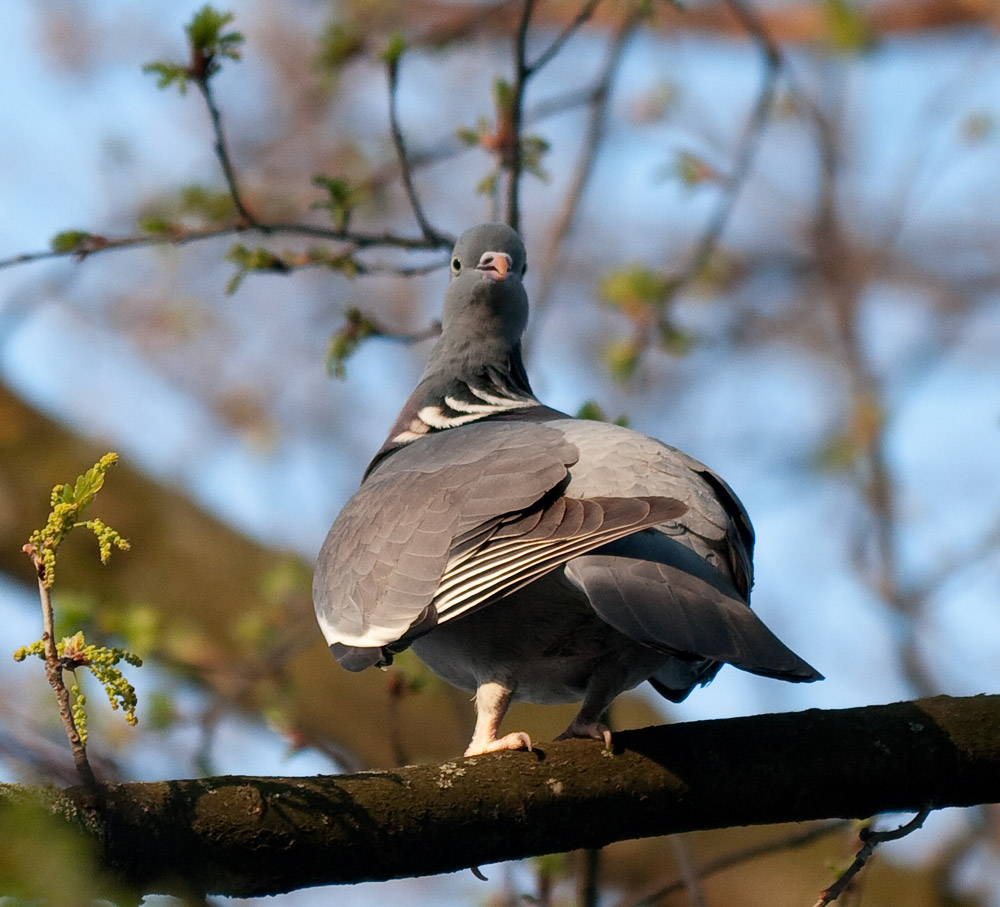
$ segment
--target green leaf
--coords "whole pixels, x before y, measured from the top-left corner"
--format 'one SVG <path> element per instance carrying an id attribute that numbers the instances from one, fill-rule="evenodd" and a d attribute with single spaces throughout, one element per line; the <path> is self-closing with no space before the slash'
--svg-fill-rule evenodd
<path id="1" fill-rule="evenodd" d="M 327 194 L 327 199 L 320 202 L 313 203 L 310 207 L 314 209 L 325 209 L 330 211 L 331 219 L 338 230 L 345 230 L 355 206 L 360 203 L 365 194 L 364 190 L 352 186 L 346 179 L 339 177 L 329 177 L 322 175 L 315 175 L 313 179 L 313 184 L 325 190 Z"/>
<path id="2" fill-rule="evenodd" d="M 407 48 L 407 44 L 404 36 L 401 31 L 395 31 L 389 38 L 385 48 L 380 55 L 380 59 L 390 66 L 394 66 L 398 64 L 400 58 Z"/>
<path id="3" fill-rule="evenodd" d="M 858 54 L 872 50 L 876 43 L 875 35 L 868 23 L 860 7 L 850 0 L 823 0 L 828 26 L 830 43 L 837 50 L 845 53 Z"/>
<path id="4" fill-rule="evenodd" d="M 475 191 L 479 194 L 490 196 L 494 195 L 497 189 L 499 174 L 496 170 L 485 175 L 475 186 Z"/>
<path id="5" fill-rule="evenodd" d="M 94 235 L 86 231 L 74 230 L 68 230 L 56 234 L 50 241 L 50 246 L 53 251 L 59 253 L 64 253 L 80 251 L 84 250 Z"/>
<path id="6" fill-rule="evenodd" d="M 139 217 L 138 224 L 140 230 L 146 233 L 159 235 L 171 233 L 177 230 L 177 225 L 172 223 L 164 218 L 155 216 Z"/>
<path id="7" fill-rule="evenodd" d="M 509 82 L 501 77 L 497 77 L 494 81 L 493 86 L 493 95 L 495 107 L 499 115 L 499 118 L 509 117 L 513 110 L 514 100 L 514 92 L 513 88 Z"/>
<path id="8" fill-rule="evenodd" d="M 642 264 L 630 264 L 609 272 L 600 279 L 599 291 L 604 301 L 630 315 L 637 315 L 639 309 L 660 309 L 671 300 L 675 289 L 675 282 L 670 278 L 663 276 Z"/>
<path id="9" fill-rule="evenodd" d="M 695 188 L 710 183 L 719 183 L 723 181 L 723 175 L 702 158 L 689 151 L 682 151 L 677 153 L 669 169 L 669 173 L 676 178 L 687 188 Z"/>
<path id="10" fill-rule="evenodd" d="M 609 373 L 614 379 L 622 381 L 631 378 L 639 364 L 641 351 L 638 345 L 630 340 L 616 340 L 606 345 L 602 353 L 602 358 Z"/>
<path id="11" fill-rule="evenodd" d="M 360 52 L 363 46 L 363 40 L 361 34 L 338 22 L 331 22 L 324 29 L 319 40 L 319 52 L 317 56 L 317 63 L 321 68 L 331 71 L 336 71 L 352 58 Z"/>
<path id="12" fill-rule="evenodd" d="M 244 36 L 238 31 L 223 32 L 223 28 L 235 19 L 233 13 L 216 11 L 210 4 L 206 4 L 197 11 L 185 29 L 193 49 L 206 57 L 223 56 L 237 61 L 240 57 L 240 47 L 244 41 Z"/>
<path id="13" fill-rule="evenodd" d="M 542 167 L 542 160 L 550 147 L 549 142 L 538 136 L 529 135 L 521 137 L 521 161 L 523 169 L 544 182 L 549 182 L 550 174 Z"/>
<path id="14" fill-rule="evenodd" d="M 187 89 L 187 83 L 189 76 L 189 71 L 186 67 L 176 64 L 159 61 L 147 64 L 142 67 L 143 73 L 157 75 L 157 88 L 162 90 L 167 88 L 176 82 L 181 94 L 185 94 Z"/>
<path id="15" fill-rule="evenodd" d="M 285 259 L 267 249 L 260 247 L 251 249 L 237 243 L 227 252 L 225 259 L 237 265 L 237 271 L 226 285 L 225 291 L 229 296 L 234 292 L 247 274 L 253 271 L 260 271 L 276 273 L 286 273 L 293 268 Z"/>
<path id="16" fill-rule="evenodd" d="M 376 323 L 357 308 L 351 307 L 345 313 L 345 324 L 333 334 L 328 342 L 326 357 L 327 374 L 343 379 L 346 375 L 346 361 L 358 348 L 364 339 L 374 336 L 378 336 L 383 333 Z"/>

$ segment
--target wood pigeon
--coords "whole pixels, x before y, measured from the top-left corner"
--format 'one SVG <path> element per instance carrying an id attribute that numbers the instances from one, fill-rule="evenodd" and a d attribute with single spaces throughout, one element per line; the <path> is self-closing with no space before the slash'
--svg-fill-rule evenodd
<path id="1" fill-rule="evenodd" d="M 599 719 L 616 696 L 648 679 L 657 691 L 675 703 L 712 679 L 724 662 L 760 675 L 801 683 L 821 679 L 820 674 L 782 643 L 749 608 L 754 534 L 747 513 L 729 486 L 707 467 L 676 449 L 621 426 L 574 418 L 539 403 L 531 389 L 521 357 L 521 339 L 528 317 L 525 246 L 515 231 L 497 223 L 474 226 L 455 244 L 439 339 L 417 386 L 364 475 L 360 488 L 338 515 L 319 553 L 312 590 L 317 618 L 334 657 L 349 671 L 385 665 L 408 646 L 445 681 L 475 693 L 477 720 L 467 756 L 498 750 L 532 748 L 526 732 L 497 735 L 510 701 L 583 704 L 562 737 L 595 737 L 610 745 L 610 731 Z"/>

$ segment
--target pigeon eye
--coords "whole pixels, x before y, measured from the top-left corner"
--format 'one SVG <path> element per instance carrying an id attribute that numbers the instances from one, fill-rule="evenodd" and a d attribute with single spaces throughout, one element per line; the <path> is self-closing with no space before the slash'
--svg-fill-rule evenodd
<path id="1" fill-rule="evenodd" d="M 454 273 L 458 273 L 461 269 L 461 262 L 457 257 L 452 260 L 451 264 L 451 268 Z"/>

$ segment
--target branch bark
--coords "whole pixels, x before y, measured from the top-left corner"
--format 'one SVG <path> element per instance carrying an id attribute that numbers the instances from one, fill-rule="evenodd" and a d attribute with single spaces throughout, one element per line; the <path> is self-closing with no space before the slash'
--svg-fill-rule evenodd
<path id="1" fill-rule="evenodd" d="M 1000 801 L 1000 694 L 959 699 L 944 697 L 847 710 L 806 712 L 691 723 L 617 733 L 613 754 L 591 740 L 547 744 L 531 753 L 509 753 L 353 775 L 294 778 L 221 777 L 108 786 L 99 828 L 86 829 L 102 849 L 106 865 L 142 892 L 197 892 L 237 896 L 274 894 L 311 886 L 434 874 L 538 854 L 604 845 L 617 840 L 728 826 L 798 821 Z M 56 792 L 0 785 L 0 818 L 30 792 L 55 815 L 85 826 L 87 814 L 76 808 L 83 789 Z"/>

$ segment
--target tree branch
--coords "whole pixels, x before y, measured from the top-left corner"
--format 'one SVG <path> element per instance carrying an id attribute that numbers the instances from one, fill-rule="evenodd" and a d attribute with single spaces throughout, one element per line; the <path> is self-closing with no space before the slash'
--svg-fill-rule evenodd
<path id="1" fill-rule="evenodd" d="M 239 896 L 273 894 L 310 886 L 433 874 L 556 851 L 599 846 L 618 840 L 729 826 L 798 821 L 1000 801 L 1000 695 L 956 699 L 945 697 L 847 710 L 792 713 L 686 724 L 617 733 L 613 754 L 591 740 L 547 744 L 529 753 L 509 753 L 353 775 L 298 778 L 223 777 L 108 786 L 101 838 L 105 863 L 142 892 L 194 891 Z M 30 794 L 65 822 L 85 823 L 74 807 L 81 789 L 62 792 L 0 784 L 0 817 Z"/>
<path id="2" fill-rule="evenodd" d="M 221 116 L 213 94 L 210 82 L 210 73 L 204 72 L 194 80 L 204 99 L 211 120 L 214 139 L 214 150 L 225 179 L 228 191 L 238 214 L 241 226 L 248 227 L 256 225 L 256 219 L 249 210 L 239 190 L 222 124 Z"/>
<path id="3" fill-rule="evenodd" d="M 760 89 L 747 123 L 731 169 L 722 182 L 719 201 L 704 231 L 676 282 L 678 288 L 685 285 L 701 271 L 716 248 L 730 217 L 740 191 L 747 178 L 760 139 L 769 120 L 782 61 L 778 46 L 767 32 L 755 9 L 743 0 L 724 0 L 759 49 L 763 58 L 764 68 Z"/>
<path id="4" fill-rule="evenodd" d="M 388 91 L 390 130 L 400 167 L 402 181 L 411 208 L 425 240 L 438 245 L 450 240 L 434 229 L 427 219 L 413 182 L 412 173 L 412 165 L 409 159 L 398 115 L 398 73 L 401 54 L 392 54 L 387 61 Z"/>

